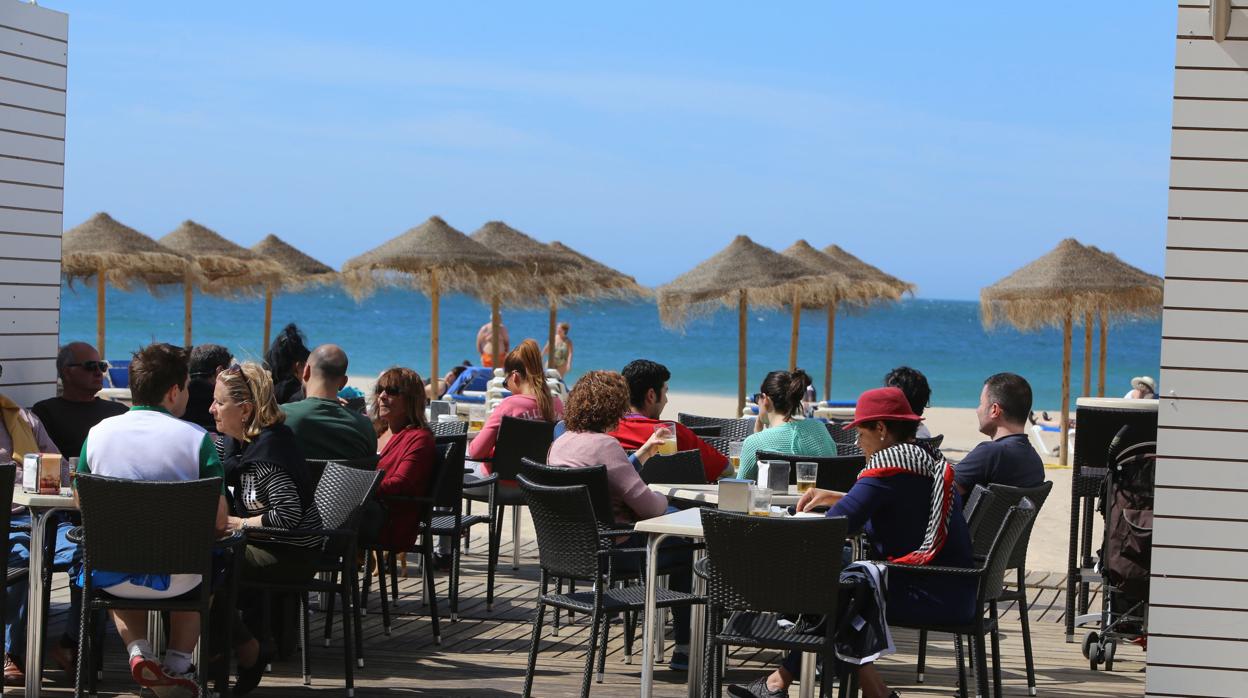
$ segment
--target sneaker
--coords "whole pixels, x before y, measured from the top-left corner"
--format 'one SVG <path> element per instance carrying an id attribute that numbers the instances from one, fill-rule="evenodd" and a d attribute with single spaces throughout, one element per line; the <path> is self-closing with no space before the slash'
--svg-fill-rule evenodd
<path id="1" fill-rule="evenodd" d="M 689 668 L 689 658 L 687 652 L 683 651 L 674 651 L 669 660 L 668 665 L 671 670 L 682 672 L 687 672 Z"/>
<path id="2" fill-rule="evenodd" d="M 4 658 L 4 685 L 11 686 L 25 686 L 25 681 L 24 670 L 20 664 L 11 656 L 6 654 Z"/>
<path id="3" fill-rule="evenodd" d="M 150 689 L 161 698 L 199 698 L 199 688 L 193 677 L 193 673 L 184 674 L 169 672 L 155 658 L 136 654 L 129 659 L 132 677 L 139 685 Z"/>
<path id="4" fill-rule="evenodd" d="M 728 685 L 727 690 L 729 695 L 739 698 L 788 698 L 788 690 L 772 691 L 767 687 L 767 677 L 765 676 L 757 679 L 749 684 L 744 686 L 738 685 Z"/>

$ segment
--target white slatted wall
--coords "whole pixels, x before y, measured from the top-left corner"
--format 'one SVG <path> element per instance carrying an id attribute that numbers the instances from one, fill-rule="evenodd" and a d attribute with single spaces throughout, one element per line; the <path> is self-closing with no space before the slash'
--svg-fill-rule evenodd
<path id="1" fill-rule="evenodd" d="M 26 407 L 55 393 L 55 359 L 59 331 L 60 277 L 65 131 L 68 17 L 64 14 L 15 0 L 0 0 L 0 364 L 5 369 L 0 379 L 0 391 Z"/>
<path id="2" fill-rule="evenodd" d="M 1248 2 L 1234 7 L 1229 38 L 1218 43 L 1211 38 L 1208 4 L 1197 0 L 1179 2 L 1163 332 L 1157 480 L 1147 696 L 1248 696 L 1248 201 Z"/>

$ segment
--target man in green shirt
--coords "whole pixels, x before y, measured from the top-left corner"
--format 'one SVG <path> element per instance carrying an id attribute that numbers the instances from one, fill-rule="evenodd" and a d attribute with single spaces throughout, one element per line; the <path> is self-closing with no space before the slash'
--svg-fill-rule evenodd
<path id="1" fill-rule="evenodd" d="M 306 399 L 280 406 L 286 415 L 285 424 L 292 430 L 305 458 L 319 460 L 353 459 L 377 454 L 377 434 L 367 417 L 346 407 L 339 402 L 337 394 L 347 383 L 348 357 L 338 345 L 326 344 L 316 347 L 310 354 L 303 370 L 302 378 L 305 388 Z"/>

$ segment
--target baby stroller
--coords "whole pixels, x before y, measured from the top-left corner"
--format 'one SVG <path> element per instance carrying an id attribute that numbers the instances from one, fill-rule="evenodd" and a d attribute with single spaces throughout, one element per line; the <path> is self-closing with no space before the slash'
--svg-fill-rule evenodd
<path id="1" fill-rule="evenodd" d="M 1136 641 L 1144 645 L 1147 633 L 1148 599 L 1151 562 L 1156 441 L 1131 441 L 1132 427 L 1128 425 L 1119 430 L 1109 446 L 1109 467 L 1099 508 L 1104 517 L 1104 538 L 1098 567 L 1103 579 L 1101 599 L 1102 603 L 1100 630 L 1088 632 L 1083 641 L 1082 650 L 1093 671 L 1102 663 L 1107 671 L 1112 671 L 1116 647 L 1119 641 Z"/>

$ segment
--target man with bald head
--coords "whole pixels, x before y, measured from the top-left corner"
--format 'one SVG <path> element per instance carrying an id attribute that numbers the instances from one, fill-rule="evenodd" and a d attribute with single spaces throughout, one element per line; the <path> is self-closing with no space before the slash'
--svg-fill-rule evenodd
<path id="1" fill-rule="evenodd" d="M 93 346 L 84 342 L 70 342 L 59 349 L 56 361 L 56 369 L 61 382 L 62 392 L 60 396 L 43 400 L 32 407 L 32 411 L 41 421 L 60 452 L 68 457 L 78 455 L 90 429 L 106 418 L 127 412 L 125 405 L 95 397 L 101 389 L 107 365 Z"/>
<path id="2" fill-rule="evenodd" d="M 302 375 L 306 399 L 280 406 L 286 415 L 285 423 L 293 432 L 305 458 L 323 460 L 359 458 L 377 453 L 376 432 L 367 417 L 344 406 L 338 399 L 338 393 L 347 383 L 348 357 L 341 347 L 331 344 L 324 344 L 315 348 L 306 361 Z"/>

